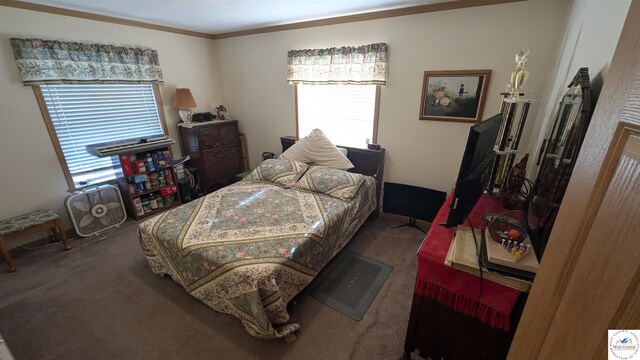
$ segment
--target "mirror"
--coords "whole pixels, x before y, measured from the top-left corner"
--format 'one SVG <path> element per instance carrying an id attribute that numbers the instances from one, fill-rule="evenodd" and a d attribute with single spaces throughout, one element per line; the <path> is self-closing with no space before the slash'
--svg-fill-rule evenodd
<path id="1" fill-rule="evenodd" d="M 550 134 L 543 144 L 537 163 L 540 167 L 535 183 L 531 192 L 525 203 L 525 209 L 527 213 L 527 228 L 537 255 L 541 258 L 570 178 L 589 124 L 591 113 L 591 89 L 588 68 L 580 68 L 568 87 L 560 102 Z"/>

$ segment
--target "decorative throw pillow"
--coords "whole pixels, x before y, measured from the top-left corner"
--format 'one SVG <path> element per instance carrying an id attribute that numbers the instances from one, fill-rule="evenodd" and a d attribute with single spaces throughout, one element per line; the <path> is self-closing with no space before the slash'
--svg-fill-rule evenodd
<path id="1" fill-rule="evenodd" d="M 299 188 L 321 193 L 345 200 L 349 200 L 353 198 L 364 181 L 364 175 L 355 173 L 351 173 L 346 171 L 324 166 L 311 166 L 304 174 L 299 181 L 295 184 L 295 188 Z"/>
<path id="2" fill-rule="evenodd" d="M 282 153 L 279 158 L 298 161 L 305 163 L 332 167 L 338 169 L 347 170 L 355 167 L 349 160 L 343 152 L 338 149 L 326 136 L 320 129 L 314 129 L 311 133 Z"/>
<path id="3" fill-rule="evenodd" d="M 247 176 L 248 179 L 269 181 L 284 187 L 291 187 L 298 179 L 298 178 L 303 172 L 309 168 L 309 165 L 301 162 L 291 160 L 279 159 L 267 159 L 260 164 L 252 173 Z"/>

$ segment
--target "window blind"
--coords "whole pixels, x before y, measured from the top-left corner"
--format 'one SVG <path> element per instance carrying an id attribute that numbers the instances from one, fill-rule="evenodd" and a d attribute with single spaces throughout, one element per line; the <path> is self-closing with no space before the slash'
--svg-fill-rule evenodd
<path id="1" fill-rule="evenodd" d="M 298 84 L 297 88 L 298 104 L 298 128 L 300 137 L 306 136 L 315 128 L 321 129 L 334 144 L 346 146 L 363 148 L 373 140 L 376 94 L 376 85 L 306 85 Z"/>
<path id="2" fill-rule="evenodd" d="M 97 157 L 86 152 L 86 145 L 154 135 L 164 133 L 160 122 L 152 84 L 88 84 L 76 85 L 63 84 L 59 85 L 44 85 L 40 87 L 70 173 L 76 186 L 100 182 L 116 178 L 111 157 Z"/>

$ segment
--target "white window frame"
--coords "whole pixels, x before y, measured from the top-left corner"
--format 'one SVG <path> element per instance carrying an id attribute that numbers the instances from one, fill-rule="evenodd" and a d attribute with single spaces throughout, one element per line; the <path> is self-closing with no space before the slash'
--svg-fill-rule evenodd
<path id="1" fill-rule="evenodd" d="M 59 141 L 57 133 L 49 112 L 41 86 L 32 86 L 41 112 L 59 162 L 69 189 L 68 191 L 72 192 L 86 187 L 98 185 L 94 183 L 83 185 L 76 184 L 73 179 Z M 162 99 L 160 93 L 160 89 L 158 84 L 153 84 L 152 87 L 160 123 L 163 133 L 168 135 L 168 130 L 164 113 Z M 115 178 L 107 181 L 100 183 L 115 183 Z M 113 168 L 118 170 L 119 164 L 114 164 Z"/>
<path id="2" fill-rule="evenodd" d="M 371 143 L 377 144 L 378 126 L 380 102 L 381 85 L 376 85 L 375 96 L 374 108 L 373 123 L 373 131 L 371 140 L 370 144 Z M 309 134 L 300 134 L 299 115 L 299 109 L 298 88 L 300 85 L 294 83 L 295 116 L 296 128 L 296 137 L 300 138 L 305 136 Z M 306 86 L 323 86 L 321 85 L 303 85 Z M 342 85 L 345 86 L 361 86 L 359 85 Z M 362 148 L 366 148 L 366 144 L 362 144 Z M 336 144 L 334 145 L 346 145 L 344 144 Z M 349 146 L 352 147 L 358 147 L 356 146 Z"/>

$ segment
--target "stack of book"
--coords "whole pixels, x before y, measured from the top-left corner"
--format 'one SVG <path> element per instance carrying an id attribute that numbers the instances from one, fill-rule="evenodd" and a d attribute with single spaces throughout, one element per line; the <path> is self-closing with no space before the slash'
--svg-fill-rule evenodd
<path id="1" fill-rule="evenodd" d="M 532 281 L 538 268 L 530 262 L 534 259 L 536 265 L 538 264 L 532 249 L 520 259 L 509 259 L 510 255 L 503 249 L 494 248 L 494 244 L 499 247 L 502 247 L 489 238 L 483 243 L 485 237 L 482 229 L 474 229 L 475 233 L 475 240 L 470 227 L 458 226 L 455 235 L 445 259 L 445 264 L 457 269 L 480 277 L 480 271 L 481 265 L 483 278 L 521 291 L 529 291 L 531 287 Z M 493 268 L 495 264 L 482 261 L 482 255 L 488 256 L 480 252 L 483 245 L 492 255 L 491 259 L 500 258 L 498 266 L 502 266 L 509 269 L 503 272 L 488 268 L 487 265 Z M 519 267 L 525 266 L 526 270 L 515 268 L 512 266 Z M 515 269 L 512 275 L 510 269 Z M 500 252 L 504 252 L 504 257 Z"/>

